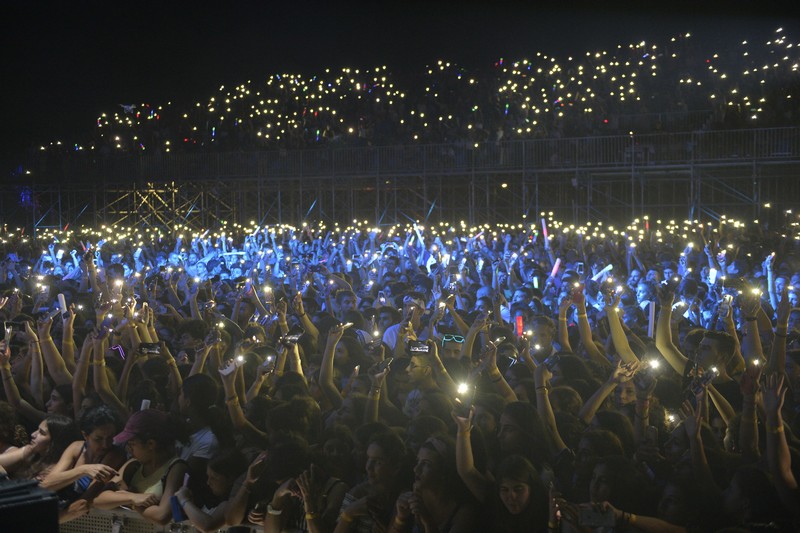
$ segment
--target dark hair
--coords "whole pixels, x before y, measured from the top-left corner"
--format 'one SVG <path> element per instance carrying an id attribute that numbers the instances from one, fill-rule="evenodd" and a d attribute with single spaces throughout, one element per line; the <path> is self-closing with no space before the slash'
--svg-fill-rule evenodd
<path id="1" fill-rule="evenodd" d="M 649 512 L 650 493 L 648 484 L 634 462 L 630 459 L 616 455 L 602 457 L 596 463 L 595 468 L 601 465 L 606 466 L 608 471 L 607 477 L 610 487 L 608 502 L 620 509 L 630 509 L 629 513 L 644 514 Z"/>
<path id="2" fill-rule="evenodd" d="M 120 421 L 112 409 L 105 405 L 101 405 L 88 409 L 82 416 L 79 423 L 80 431 L 87 435 L 91 433 L 95 429 L 110 424 L 114 424 L 115 430 L 119 430 L 120 425 Z"/>
<path id="3" fill-rule="evenodd" d="M 239 450 L 233 449 L 226 449 L 216 453 L 208 462 L 208 468 L 223 476 L 229 481 L 233 481 L 248 469 L 248 463 L 246 458 Z"/>
<path id="4" fill-rule="evenodd" d="M 595 417 L 601 428 L 608 430 L 619 438 L 620 444 L 621 442 L 626 457 L 632 457 L 635 450 L 635 443 L 633 426 L 629 418 L 620 412 L 604 410 L 596 412 Z"/>
<path id="5" fill-rule="evenodd" d="M 719 351 L 721 355 L 722 359 L 719 363 L 722 364 L 727 364 L 733 356 L 736 348 L 736 342 L 732 336 L 728 332 L 714 331 L 706 331 L 704 337 L 718 342 L 719 346 Z"/>
<path id="6" fill-rule="evenodd" d="M 525 440 L 520 450 L 513 450 L 512 453 L 517 453 L 523 455 L 535 465 L 539 465 L 539 468 L 550 460 L 551 454 L 545 438 L 545 427 L 535 407 L 532 404 L 518 401 L 506 405 L 503 413 L 513 419 L 519 426 Z"/>
<path id="7" fill-rule="evenodd" d="M 11 445 L 15 444 L 16 440 L 17 440 L 16 435 L 17 419 L 15 410 L 10 404 L 4 401 L 0 401 L 0 442 Z"/>
<path id="8" fill-rule="evenodd" d="M 37 462 L 43 468 L 56 463 L 69 445 L 76 441 L 81 440 L 80 436 L 74 422 L 71 418 L 61 415 L 50 415 L 45 420 L 50 437 L 50 443 L 48 448 L 41 456 Z"/>
<path id="9" fill-rule="evenodd" d="M 617 435 L 606 429 L 588 429 L 581 435 L 581 440 L 586 439 L 590 444 L 595 454 L 598 458 L 614 455 L 624 455 L 623 445 Z"/>
<path id="10" fill-rule="evenodd" d="M 386 458 L 390 464 L 399 465 L 403 464 L 406 459 L 406 449 L 405 445 L 399 436 L 395 433 L 391 431 L 379 431 L 371 436 L 367 444 L 367 448 L 374 444 L 380 447 Z"/>
<path id="11" fill-rule="evenodd" d="M 202 423 L 209 426 L 217 440 L 223 446 L 230 446 L 234 445 L 233 433 L 230 420 L 225 412 L 216 405 L 219 389 L 215 381 L 208 374 L 195 374 L 184 379 L 181 388 L 184 397 L 190 401 L 190 408 L 192 412 L 192 416 L 197 418 Z"/>
<path id="12" fill-rule="evenodd" d="M 440 490 L 460 502 L 464 502 L 472 500 L 469 490 L 464 483 L 457 471 L 456 462 L 456 444 L 453 438 L 448 435 L 436 435 L 431 437 L 423 443 L 420 449 L 425 449 L 433 452 L 441 458 L 442 472 Z"/>
<path id="13" fill-rule="evenodd" d="M 496 467 L 495 476 L 498 485 L 497 500 L 499 500 L 499 486 L 503 479 L 511 480 L 524 483 L 529 486 L 529 499 L 525 508 L 518 516 L 510 515 L 501 501 L 496 501 L 495 505 L 499 511 L 495 515 L 499 522 L 497 531 L 539 531 L 548 518 L 548 494 L 540 475 L 536 468 L 524 457 L 520 455 L 509 455 Z"/>
<path id="14" fill-rule="evenodd" d="M 195 319 L 192 319 L 181 322 L 176 331 L 176 335 L 178 337 L 184 333 L 188 333 L 194 340 L 202 340 L 208 335 L 209 329 L 208 325 L 203 320 Z"/>
<path id="15" fill-rule="evenodd" d="M 268 449 L 267 461 L 266 469 L 272 479 L 276 481 L 282 481 L 291 477 L 295 477 L 308 467 L 310 459 L 309 451 L 307 441 L 301 437 L 293 434 L 279 433 L 273 440 Z"/>

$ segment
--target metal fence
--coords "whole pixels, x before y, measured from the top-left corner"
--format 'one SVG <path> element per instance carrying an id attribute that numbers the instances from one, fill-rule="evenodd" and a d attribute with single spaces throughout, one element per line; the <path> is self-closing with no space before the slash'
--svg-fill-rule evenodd
<path id="1" fill-rule="evenodd" d="M 620 168 L 642 166 L 661 166 L 771 160 L 790 160 L 800 158 L 800 128 L 758 129 L 528 140 L 474 144 L 464 143 L 370 147 L 330 147 L 321 149 L 215 153 L 161 153 L 152 155 L 128 156 L 89 154 L 34 159 L 30 165 L 38 180 L 100 181 L 104 182 L 169 181 L 238 178 L 336 178 L 382 176 L 466 174 L 480 172 L 500 173 L 575 168 Z"/>

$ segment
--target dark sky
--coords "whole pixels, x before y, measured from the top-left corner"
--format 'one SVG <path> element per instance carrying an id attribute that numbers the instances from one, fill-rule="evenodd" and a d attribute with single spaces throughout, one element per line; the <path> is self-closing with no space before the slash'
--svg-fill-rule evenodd
<path id="1" fill-rule="evenodd" d="M 470 66 L 481 66 L 499 57 L 520 57 L 540 51 L 550 54 L 573 53 L 640 39 L 660 39 L 677 32 L 692 31 L 709 40 L 729 38 L 731 33 L 774 29 L 778 24 L 798 27 L 798 19 L 787 16 L 786 3 L 750 2 L 668 2 L 662 7 L 627 7 L 636 3 L 593 2 L 517 2 L 381 2 L 347 3 L 294 0 L 290 2 L 218 2 L 215 7 L 201 2 L 144 1 L 123 3 L 99 2 L 48 3 L 19 1 L 3 8 L 2 54 L 3 122 L 0 155 L 5 161 L 16 159 L 31 144 L 86 136 L 99 112 L 115 110 L 117 103 L 187 101 L 209 96 L 219 86 L 260 78 L 277 71 L 312 72 L 323 67 L 388 65 L 390 69 L 419 68 L 438 57 Z"/>

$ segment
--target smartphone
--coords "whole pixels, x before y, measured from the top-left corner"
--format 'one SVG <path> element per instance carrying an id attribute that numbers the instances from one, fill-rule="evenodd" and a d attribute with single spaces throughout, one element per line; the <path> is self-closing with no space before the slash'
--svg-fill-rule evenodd
<path id="1" fill-rule="evenodd" d="M 600 511 L 588 506 L 581 506 L 579 512 L 579 525 L 587 527 L 613 527 L 616 525 L 616 521 L 613 510 L 609 508 L 607 511 Z"/>
<path id="2" fill-rule="evenodd" d="M 172 495 L 170 498 L 170 502 L 173 522 L 178 523 L 188 520 L 188 517 L 183 509 L 180 504 L 176 495 Z"/>
<path id="3" fill-rule="evenodd" d="M 552 373 L 560 361 L 560 357 L 557 355 L 553 355 L 551 356 L 546 358 L 544 362 L 544 363 L 548 370 Z"/>
<path id="4" fill-rule="evenodd" d="M 145 354 L 161 355 L 161 348 L 159 343 L 140 343 L 139 347 L 140 353 Z"/>
<path id="5" fill-rule="evenodd" d="M 654 426 L 650 425 L 646 427 L 644 439 L 647 444 L 651 446 L 658 446 L 658 429 Z"/>
<path id="6" fill-rule="evenodd" d="M 222 368 L 219 370 L 220 374 L 227 376 L 235 371 L 240 367 L 244 365 L 245 361 L 245 357 L 243 355 L 239 355 L 234 358 L 233 362 L 234 363 Z"/>
<path id="7" fill-rule="evenodd" d="M 461 383 L 458 388 L 457 395 L 454 402 L 454 410 L 457 417 L 464 418 L 468 418 L 473 403 L 475 392 L 475 386 L 470 386 L 466 383 Z"/>
<path id="8" fill-rule="evenodd" d="M 575 265 L 575 269 L 578 274 L 582 277 L 584 274 L 584 263 L 582 262 L 577 262 Z"/>
<path id="9" fill-rule="evenodd" d="M 407 343 L 408 352 L 412 354 L 428 354 L 430 351 L 430 347 L 425 341 L 412 340 Z"/>
<path id="10" fill-rule="evenodd" d="M 392 357 L 388 357 L 376 365 L 376 373 L 380 373 L 387 369 L 392 365 L 393 359 Z"/>
<path id="11" fill-rule="evenodd" d="M 291 328 L 287 334 L 280 338 L 279 342 L 285 345 L 292 345 L 297 343 L 301 337 L 305 332 L 303 328 L 298 326 L 294 326 L 296 327 Z"/>

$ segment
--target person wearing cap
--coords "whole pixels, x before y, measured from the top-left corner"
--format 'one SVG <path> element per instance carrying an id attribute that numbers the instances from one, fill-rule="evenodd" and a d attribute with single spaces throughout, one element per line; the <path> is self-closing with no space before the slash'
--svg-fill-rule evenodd
<path id="1" fill-rule="evenodd" d="M 180 459 L 176 452 L 176 435 L 168 414 L 154 409 L 147 409 L 133 413 L 128 420 L 123 431 L 113 438 L 114 445 L 125 445 L 132 458 L 121 467 L 119 473 L 111 482 L 117 488 L 101 493 L 94 501 L 95 506 L 102 509 L 110 509 L 120 506 L 131 506 L 147 520 L 163 525 L 169 523 L 172 518 L 170 499 L 182 485 L 188 469 L 186 462 Z"/>

